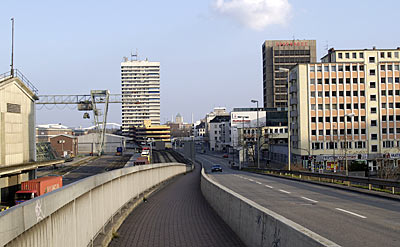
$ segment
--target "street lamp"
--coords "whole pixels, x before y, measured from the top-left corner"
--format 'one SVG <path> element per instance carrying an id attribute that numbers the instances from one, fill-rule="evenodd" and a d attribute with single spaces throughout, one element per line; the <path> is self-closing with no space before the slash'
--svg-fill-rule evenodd
<path id="1" fill-rule="evenodd" d="M 348 147 L 347 138 L 347 121 L 346 119 L 345 132 L 345 160 L 346 172 L 346 176 L 350 175 L 348 173 L 348 167 L 347 152 L 347 145 Z M 354 113 L 349 113 L 344 115 L 347 117 L 351 117 L 352 118 L 354 117 Z"/>
<path id="2" fill-rule="evenodd" d="M 154 142 L 154 138 L 148 138 L 147 141 L 150 142 L 150 164 L 151 164 L 153 159 L 152 158 L 152 143 Z"/>
<path id="3" fill-rule="evenodd" d="M 291 168 L 291 129 L 290 124 L 291 126 L 290 115 L 290 93 L 289 72 L 290 70 L 286 68 L 279 68 L 279 71 L 282 72 L 286 72 L 287 74 L 287 92 L 288 96 L 287 99 L 288 117 L 288 169 L 290 172 Z"/>
<path id="4" fill-rule="evenodd" d="M 252 103 L 256 103 L 257 109 L 257 130 L 256 134 L 257 142 L 257 167 L 260 168 L 260 145 L 259 141 L 260 137 L 259 130 L 259 113 L 258 100 L 251 100 Z"/>

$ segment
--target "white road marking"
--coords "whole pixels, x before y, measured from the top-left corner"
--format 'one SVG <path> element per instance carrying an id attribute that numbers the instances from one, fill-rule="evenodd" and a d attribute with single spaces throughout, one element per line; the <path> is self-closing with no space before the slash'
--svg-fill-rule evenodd
<path id="1" fill-rule="evenodd" d="M 254 180 L 252 179 L 248 179 L 249 181 L 254 182 Z"/>
<path id="2" fill-rule="evenodd" d="M 283 190 L 279 189 L 281 190 L 278 190 L 284 193 L 290 194 L 292 192 L 290 192 Z"/>
<path id="3" fill-rule="evenodd" d="M 272 189 L 273 187 L 269 185 L 264 185 L 267 187 Z"/>
<path id="4" fill-rule="evenodd" d="M 263 184 L 257 181 L 255 182 L 260 185 Z"/>
<path id="5" fill-rule="evenodd" d="M 334 208 L 337 210 L 350 214 L 364 219 L 368 217 L 366 217 L 364 216 L 353 212 L 349 211 L 339 208 Z"/>
<path id="6" fill-rule="evenodd" d="M 317 203 L 318 201 L 310 199 L 311 198 L 304 197 L 300 197 L 302 198 L 309 201 L 314 202 L 312 203 Z"/>

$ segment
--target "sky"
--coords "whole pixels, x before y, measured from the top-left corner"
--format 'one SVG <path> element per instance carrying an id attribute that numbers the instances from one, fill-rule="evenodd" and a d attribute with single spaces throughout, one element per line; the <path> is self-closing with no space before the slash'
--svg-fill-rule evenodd
<path id="1" fill-rule="evenodd" d="M 186 122 L 191 122 L 192 113 L 195 121 L 202 118 L 215 107 L 224 106 L 229 111 L 235 107 L 247 107 L 256 106 L 249 101 L 256 98 L 262 106 L 262 44 L 265 40 L 284 39 L 316 39 L 318 59 L 324 55 L 327 47 L 338 49 L 395 48 L 400 46 L 400 33 L 398 29 L 399 0 L 345 0 L 326 1 L 316 0 L 206 0 L 198 1 L 176 0 L 129 0 L 97 1 L 91 0 L 48 1 L 42 0 L 2 0 L 0 20 L 0 74 L 9 70 L 11 47 L 11 18 L 15 18 L 15 46 L 14 65 L 39 89 L 39 95 L 64 95 L 87 94 L 94 89 L 106 89 L 115 94 L 121 93 L 120 66 L 122 58 L 138 50 L 139 58 L 161 62 L 161 123 L 167 122 L 179 112 Z M 82 119 L 83 113 L 62 105 L 51 109 L 37 107 L 36 124 L 59 123 L 72 127 L 91 126 L 93 120 Z M 121 123 L 121 104 L 111 104 L 107 122 Z"/>

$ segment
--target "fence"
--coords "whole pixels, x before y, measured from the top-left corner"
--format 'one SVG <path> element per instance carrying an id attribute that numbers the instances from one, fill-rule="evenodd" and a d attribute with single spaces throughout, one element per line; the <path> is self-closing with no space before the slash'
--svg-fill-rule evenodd
<path id="1" fill-rule="evenodd" d="M 116 170 L 92 176 L 16 206 L 0 213 L 0 246 L 89 246 L 98 234 L 104 231 L 105 225 L 112 220 L 114 215 L 120 211 L 123 206 L 150 188 L 176 175 L 184 173 L 189 169 L 185 164 L 177 163 L 170 163 L 166 164 L 155 164 L 147 166 L 130 167 Z"/>

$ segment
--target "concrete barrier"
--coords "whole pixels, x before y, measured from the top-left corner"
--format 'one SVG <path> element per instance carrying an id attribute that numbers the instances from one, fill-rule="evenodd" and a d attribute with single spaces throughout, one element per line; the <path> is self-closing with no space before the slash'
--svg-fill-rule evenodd
<path id="1" fill-rule="evenodd" d="M 145 191 L 162 182 L 176 175 L 187 172 L 189 168 L 185 164 L 175 163 L 157 164 L 124 168 L 96 175 L 65 186 L 57 190 L 31 200 L 0 213 L 0 246 L 88 246 L 99 233 L 104 231 L 104 227 L 122 207 Z"/>
<path id="2" fill-rule="evenodd" d="M 284 217 L 268 209 L 263 207 L 233 191 L 217 183 L 208 177 L 202 168 L 201 185 L 201 190 L 206 199 L 209 203 L 220 216 L 242 240 L 248 246 L 256 247 L 259 246 L 281 246 L 279 247 L 292 246 L 300 247 L 305 246 L 327 246 L 331 247 L 339 245 Z"/>

